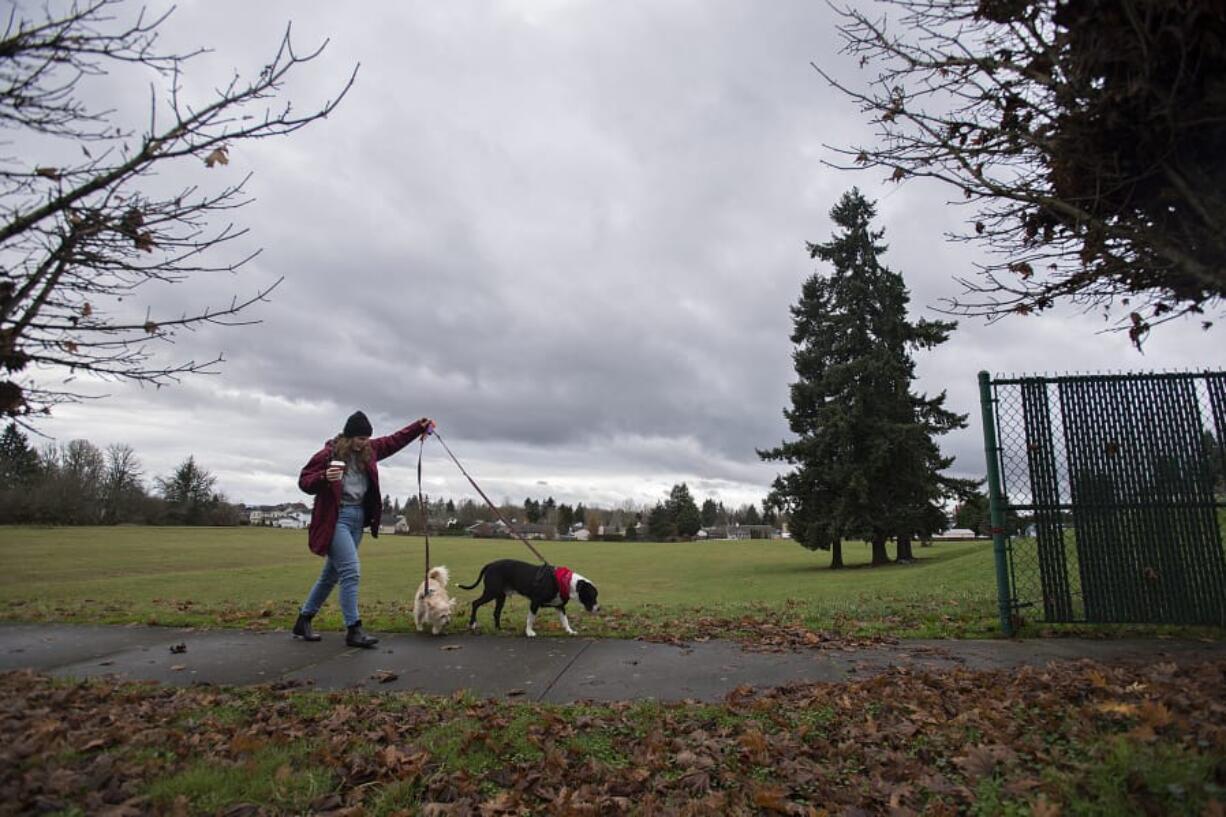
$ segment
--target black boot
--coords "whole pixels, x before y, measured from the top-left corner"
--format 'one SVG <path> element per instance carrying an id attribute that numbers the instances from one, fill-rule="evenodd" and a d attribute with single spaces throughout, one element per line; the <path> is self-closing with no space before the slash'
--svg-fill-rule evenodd
<path id="1" fill-rule="evenodd" d="M 300 638 L 306 641 L 312 642 L 321 640 L 321 636 L 314 633 L 312 626 L 312 616 L 305 615 L 300 613 L 293 627 L 292 631 L 294 638 Z"/>
<path id="2" fill-rule="evenodd" d="M 346 644 L 351 647 L 372 648 L 378 643 L 378 638 L 371 637 L 365 634 L 362 629 L 362 622 L 359 620 L 347 628 L 346 640 Z"/>

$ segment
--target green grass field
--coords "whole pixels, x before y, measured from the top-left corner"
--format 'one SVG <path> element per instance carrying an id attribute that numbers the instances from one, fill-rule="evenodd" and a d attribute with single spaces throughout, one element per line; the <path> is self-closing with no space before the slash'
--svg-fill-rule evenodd
<path id="1" fill-rule="evenodd" d="M 790 540 L 682 543 L 541 541 L 539 548 L 552 563 L 568 565 L 597 582 L 601 593 L 601 616 L 571 615 L 583 634 L 630 637 L 668 632 L 734 636 L 750 622 L 764 621 L 857 634 L 882 633 L 923 636 L 992 634 L 997 631 L 992 551 L 987 542 L 941 543 L 917 550 L 917 563 L 870 568 L 868 547 L 859 542 L 844 545 L 845 570 L 830 571 L 828 553 L 806 551 Z M 211 626 L 287 627 L 323 563 L 306 549 L 304 531 L 257 528 L 69 528 L 0 527 L 0 554 L 7 569 L 0 574 L 0 616 L 6 619 Z M 367 625 L 383 631 L 412 630 L 410 600 L 425 567 L 421 537 L 367 535 L 362 542 L 361 608 Z M 482 563 L 501 557 L 535 559 L 518 541 L 444 537 L 431 540 L 432 562 L 450 567 L 453 592 L 463 608 L 477 593 L 455 587 L 474 580 Z M 504 628 L 521 628 L 527 607 L 522 599 L 511 599 L 504 614 Z M 340 627 L 335 591 L 317 622 L 322 627 Z M 553 615 L 542 616 L 542 633 L 561 632 Z M 480 620 L 487 633 L 492 625 L 492 604 L 481 610 Z"/>
<path id="2" fill-rule="evenodd" d="M 409 693 L 317 692 L 302 689 L 173 687 L 108 680 L 71 681 L 18 672 L 0 674 L 11 746 L 0 781 L 16 809 L 73 817 L 96 813 L 245 814 L 361 813 L 377 817 L 457 813 L 824 814 L 839 803 L 871 814 L 1076 815 L 1221 814 L 1222 719 L 1205 716 L 1221 708 L 1221 662 L 1183 667 L 1163 662 L 1127 667 L 1068 661 L 1039 670 L 914 672 L 904 666 L 862 680 L 733 693 L 722 704 L 631 702 L 555 705 Z M 741 639 L 763 643 L 788 627 L 801 636 L 813 634 L 951 636 L 996 634 L 992 546 L 984 542 L 941 543 L 917 550 L 918 563 L 869 569 L 864 544 L 844 548 L 849 570 L 829 571 L 827 553 L 809 553 L 790 541 L 675 543 L 540 543 L 545 555 L 598 581 L 605 613 L 573 617 L 584 635 Z M 302 530 L 135 528 L 0 528 L 0 616 L 8 620 L 137 623 L 260 628 L 287 627 L 323 562 L 307 552 Z M 363 542 L 362 613 L 375 631 L 411 630 L 408 602 L 424 565 L 422 539 L 389 536 Z M 454 583 L 472 580 L 483 562 L 505 556 L 532 558 L 518 541 L 445 538 L 432 542 L 434 561 L 451 567 Z M 525 602 L 508 603 L 506 636 L 523 627 Z M 335 596 L 319 624 L 339 630 Z M 541 634 L 558 634 L 555 616 L 543 616 Z M 475 595 L 452 587 L 463 602 Z"/>

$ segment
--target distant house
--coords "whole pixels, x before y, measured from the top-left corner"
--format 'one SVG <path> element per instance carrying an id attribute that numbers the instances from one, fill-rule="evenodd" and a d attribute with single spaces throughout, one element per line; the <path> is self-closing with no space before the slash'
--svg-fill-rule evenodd
<path id="1" fill-rule="evenodd" d="M 730 525 L 726 526 L 710 526 L 702 529 L 696 534 L 696 538 L 703 539 L 739 540 L 748 539 L 769 539 L 780 538 L 781 532 L 770 525 Z"/>
<path id="2" fill-rule="evenodd" d="M 466 527 L 466 531 L 472 536 L 478 538 L 497 538 L 509 536 L 506 526 L 500 520 L 495 522 L 482 521 Z"/>
<path id="3" fill-rule="evenodd" d="M 607 521 L 597 527 L 597 535 L 616 537 L 625 535 L 629 526 L 636 523 L 632 515 L 620 509 L 615 509 L 609 515 Z"/>
<path id="4" fill-rule="evenodd" d="M 272 526 L 286 528 L 294 528 L 305 527 L 309 523 L 310 509 L 304 503 L 295 502 L 275 505 L 245 506 L 249 523 L 253 526 Z"/>
<path id="5" fill-rule="evenodd" d="M 976 532 L 970 529 L 962 528 L 952 528 L 940 533 L 934 534 L 932 538 L 935 540 L 967 540 L 980 538 Z"/>
<path id="6" fill-rule="evenodd" d="M 395 534 L 420 534 L 422 522 L 419 513 L 396 514 L 393 528 Z M 440 517 L 427 518 L 428 531 L 433 534 L 446 531 L 454 533 L 461 529 L 457 519 L 453 517 L 449 518 L 444 522 Z"/>
<path id="7" fill-rule="evenodd" d="M 466 531 L 475 538 L 509 538 L 514 535 L 509 527 L 499 519 L 493 522 L 479 522 L 467 527 Z M 555 529 L 550 525 L 535 523 L 521 523 L 517 522 L 513 524 L 514 532 L 526 539 L 548 539 L 554 537 Z"/>
<path id="8" fill-rule="evenodd" d="M 310 515 L 299 512 L 294 512 L 282 515 L 277 518 L 273 524 L 278 528 L 301 529 L 308 527 L 310 520 Z"/>

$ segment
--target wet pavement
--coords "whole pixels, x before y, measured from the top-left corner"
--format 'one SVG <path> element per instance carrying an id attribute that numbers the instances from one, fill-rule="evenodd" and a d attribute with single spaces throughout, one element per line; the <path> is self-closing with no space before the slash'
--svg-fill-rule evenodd
<path id="1" fill-rule="evenodd" d="M 1088 658 L 1107 663 L 1169 661 L 1179 663 L 1226 657 L 1226 642 L 1164 639 L 906 640 L 893 644 L 787 652 L 754 652 L 731 642 L 713 640 L 679 646 L 639 641 L 569 637 L 384 634 L 375 650 L 346 648 L 342 632 L 326 632 L 321 642 L 308 643 L 293 639 L 289 633 L 156 627 L 0 624 L 0 671 L 27 669 L 70 678 L 109 676 L 174 684 L 242 685 L 288 683 L 316 689 L 410 690 L 446 694 L 465 689 L 479 695 L 560 703 L 581 700 L 719 700 L 739 685 L 767 687 L 800 682 L 836 682 L 863 678 L 895 665 L 921 670 L 955 667 L 996 669 Z"/>

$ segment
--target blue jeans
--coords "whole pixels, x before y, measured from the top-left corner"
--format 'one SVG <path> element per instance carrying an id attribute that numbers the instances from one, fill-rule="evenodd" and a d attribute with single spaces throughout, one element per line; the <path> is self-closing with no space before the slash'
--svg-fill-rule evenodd
<path id="1" fill-rule="evenodd" d="M 362 537 L 364 518 L 363 507 L 356 505 L 341 505 L 336 527 L 326 560 L 320 575 L 300 610 L 303 615 L 314 616 L 326 601 L 333 588 L 340 581 L 340 605 L 346 627 L 351 626 L 360 620 L 357 603 L 360 578 L 360 565 L 358 555 L 358 547 Z"/>

